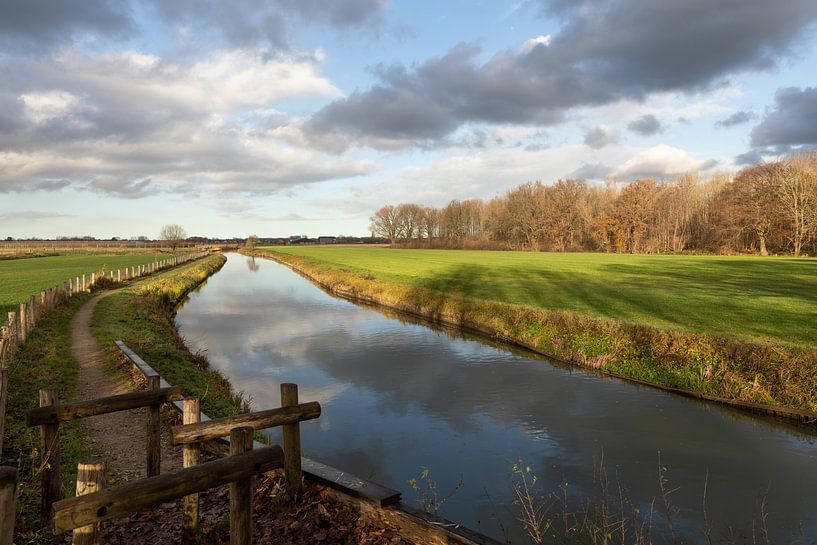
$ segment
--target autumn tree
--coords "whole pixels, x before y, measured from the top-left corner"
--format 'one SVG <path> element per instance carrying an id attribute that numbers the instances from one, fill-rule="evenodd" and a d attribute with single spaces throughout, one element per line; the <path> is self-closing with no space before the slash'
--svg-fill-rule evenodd
<path id="1" fill-rule="evenodd" d="M 386 205 L 373 214 L 370 219 L 370 229 L 374 236 L 380 236 L 388 239 L 392 244 L 396 241 L 400 227 L 397 207 L 390 205 Z"/>
<path id="2" fill-rule="evenodd" d="M 753 235 L 756 239 L 762 256 L 768 255 L 767 242 L 771 234 L 776 218 L 775 202 L 776 192 L 780 179 L 783 174 L 783 169 L 781 163 L 766 163 L 743 169 L 729 186 L 725 188 L 734 220 L 740 227 Z"/>

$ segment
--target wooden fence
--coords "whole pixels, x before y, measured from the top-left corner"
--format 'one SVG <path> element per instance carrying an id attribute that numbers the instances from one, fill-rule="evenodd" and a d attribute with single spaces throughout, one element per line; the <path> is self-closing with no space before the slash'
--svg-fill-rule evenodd
<path id="1" fill-rule="evenodd" d="M 246 545 L 251 542 L 252 476 L 280 468 L 285 468 L 288 498 L 295 499 L 301 488 L 299 422 L 320 417 L 321 409 L 317 402 L 298 404 L 296 384 L 281 384 L 283 407 L 276 409 L 201 422 L 198 398 L 184 398 L 185 413 L 182 425 L 172 428 L 173 443 L 184 445 L 183 469 L 160 475 L 161 439 L 159 413 L 161 404 L 182 400 L 180 388 L 173 387 L 161 388 L 159 375 L 151 375 L 148 381 L 149 390 L 61 405 L 56 390 L 40 391 L 41 406 L 27 411 L 26 422 L 29 427 L 39 426 L 41 430 L 41 519 L 45 525 L 51 521 L 56 534 L 74 530 L 73 544 L 99 544 L 100 522 L 152 507 L 183 497 L 183 533 L 186 539 L 196 535 L 199 523 L 197 493 L 224 484 L 231 484 L 230 498 L 231 545 Z M 59 425 L 66 421 L 141 407 L 149 407 L 146 425 L 146 458 L 147 478 L 130 482 L 111 490 L 104 490 L 105 463 L 96 460 L 83 461 L 77 466 L 77 497 L 61 500 Z M 199 450 L 202 442 L 225 436 L 230 436 L 230 457 L 199 465 Z M 286 432 L 283 447 L 275 446 L 253 450 L 253 431 L 283 425 Z"/>
<path id="2" fill-rule="evenodd" d="M 0 327 L 0 452 L 2 452 L 6 403 L 10 365 L 20 345 L 25 342 L 38 322 L 53 308 L 78 293 L 90 292 L 97 283 L 103 278 L 110 282 L 118 283 L 136 278 L 185 263 L 205 256 L 208 252 L 197 252 L 182 256 L 163 259 L 148 264 L 117 269 L 105 270 L 88 274 L 77 275 L 58 285 L 42 291 L 20 304 L 18 312 L 8 312 L 6 321 Z"/>

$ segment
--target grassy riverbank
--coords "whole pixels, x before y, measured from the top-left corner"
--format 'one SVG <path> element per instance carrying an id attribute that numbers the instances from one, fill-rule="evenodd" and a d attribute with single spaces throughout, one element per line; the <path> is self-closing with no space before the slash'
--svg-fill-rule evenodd
<path id="1" fill-rule="evenodd" d="M 70 321 L 74 314 L 89 298 L 89 294 L 80 294 L 47 314 L 33 331 L 26 343 L 22 345 L 11 365 L 2 458 L 2 465 L 12 465 L 19 468 L 20 486 L 17 526 L 18 543 L 50 543 L 50 533 L 41 527 L 39 521 L 40 486 L 39 455 L 40 440 L 38 428 L 25 427 L 25 412 L 37 406 L 40 389 L 55 388 L 59 390 L 62 400 L 73 401 L 79 367 L 70 352 Z M 77 463 L 92 453 L 85 441 L 85 433 L 81 421 L 73 421 L 60 425 L 61 443 L 61 469 L 64 497 L 74 496 Z"/>
<path id="2" fill-rule="evenodd" d="M 814 315 L 815 281 L 816 260 L 764 260 L 675 256 L 600 256 L 589 254 L 529 254 L 486 252 L 455 252 L 356 248 L 258 248 L 257 255 L 269 255 L 299 270 L 338 294 L 367 300 L 451 324 L 457 324 L 526 346 L 547 355 L 634 379 L 743 403 L 751 403 L 817 411 L 817 352 L 809 347 L 817 345 L 808 317 Z M 775 282 L 768 292 L 778 291 L 785 313 L 766 300 L 766 311 L 756 309 L 755 292 L 763 292 L 762 281 Z M 684 307 L 685 300 L 701 315 L 694 319 L 708 325 L 704 332 L 692 331 L 670 321 L 671 305 L 677 307 L 679 319 L 691 321 L 697 312 Z M 783 312 L 787 325 L 799 322 L 796 331 L 788 333 L 773 322 Z M 587 304 L 599 306 L 619 318 L 577 310 Z M 765 342 L 754 342 L 751 328 L 766 330 Z M 731 316 L 732 326 L 721 330 L 719 312 Z M 633 309 L 650 318 L 638 324 Z M 602 294 L 589 294 L 595 285 Z M 749 290 L 742 299 L 734 294 Z"/>
<path id="3" fill-rule="evenodd" d="M 213 417 L 225 416 L 235 414 L 245 408 L 240 396 L 232 392 L 229 382 L 218 372 L 209 368 L 206 357 L 189 353 L 174 325 L 174 303 L 221 268 L 226 259 L 222 254 L 215 254 L 132 285 L 99 302 L 95 310 L 92 323 L 92 331 L 111 366 L 123 365 L 124 357 L 113 344 L 113 340 L 122 340 L 172 384 L 182 387 L 185 394 L 201 397 L 202 411 Z"/>

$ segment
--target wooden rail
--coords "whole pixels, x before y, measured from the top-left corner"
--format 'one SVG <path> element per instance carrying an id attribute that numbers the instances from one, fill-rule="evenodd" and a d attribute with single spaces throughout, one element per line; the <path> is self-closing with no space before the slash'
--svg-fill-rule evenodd
<path id="1" fill-rule="evenodd" d="M 116 488 L 63 500 L 54 504 L 54 532 L 60 533 L 156 506 L 175 499 L 283 467 L 284 457 L 280 446 L 272 446 L 243 453 L 191 467 L 127 483 Z"/>
<path id="2" fill-rule="evenodd" d="M 59 424 L 66 421 L 144 407 L 150 407 L 146 428 L 147 442 L 146 453 L 148 476 L 157 475 L 159 471 L 159 462 L 161 458 L 160 429 L 158 422 L 159 409 L 162 404 L 181 398 L 181 389 L 174 387 L 169 387 L 65 404 L 61 404 L 57 390 L 40 390 L 40 407 L 26 411 L 26 423 L 28 427 L 40 426 L 41 431 L 40 460 L 42 489 L 40 518 L 44 526 L 49 521 L 54 503 L 62 498 L 62 487 L 60 475 L 61 458 Z M 158 376 L 148 384 L 158 384 Z"/>
<path id="3" fill-rule="evenodd" d="M 77 402 L 58 405 L 50 405 L 29 410 L 26 414 L 26 423 L 27 427 L 40 426 L 46 424 L 56 424 L 71 420 L 161 404 L 182 399 L 181 388 L 177 387 L 170 387 L 157 390 L 141 391 L 91 400 Z"/>
<path id="4" fill-rule="evenodd" d="M 283 425 L 295 424 L 301 421 L 315 419 L 321 415 L 321 408 L 319 402 L 310 402 L 288 407 L 284 407 L 244 414 L 192 424 L 175 426 L 171 428 L 171 435 L 173 444 L 180 445 L 217 439 L 229 434 L 231 429 L 241 426 L 251 427 L 255 431 Z"/>

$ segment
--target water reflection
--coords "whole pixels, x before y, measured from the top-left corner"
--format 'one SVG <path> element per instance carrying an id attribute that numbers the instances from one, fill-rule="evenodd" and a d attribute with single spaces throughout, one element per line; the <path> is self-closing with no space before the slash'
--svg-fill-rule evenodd
<path id="1" fill-rule="evenodd" d="M 251 272 L 257 272 L 260 270 L 260 266 L 256 262 L 256 258 L 252 256 L 246 258 L 246 262 L 248 270 Z"/>
<path id="2" fill-rule="evenodd" d="M 520 536 L 512 511 L 510 473 L 514 462 L 521 456 L 539 472 L 541 491 L 554 490 L 565 477 L 576 500 L 593 489 L 593 462 L 603 455 L 607 468 L 616 473 L 635 503 L 646 507 L 657 492 L 657 454 L 659 450 L 670 480 L 680 487 L 673 500 L 684 508 L 677 521 L 696 540 L 702 537 L 700 506 L 705 477 L 709 474 L 709 517 L 742 530 L 749 523 L 759 495 L 768 488 L 772 533 L 781 541 L 813 512 L 810 508 L 817 503 L 817 448 L 811 435 L 726 409 L 548 362 L 458 333 L 402 320 L 331 297 L 285 267 L 267 260 L 246 260 L 249 275 L 238 256 L 232 254 L 222 270 L 179 311 L 177 320 L 192 350 L 206 350 L 213 365 L 224 372 L 236 388 L 250 394 L 256 409 L 279 406 L 279 383 L 298 382 L 303 400 L 319 400 L 324 408 L 321 419 L 302 425 L 305 454 L 402 490 L 408 502 L 416 496 L 405 483 L 425 466 L 430 468 L 443 493 L 452 489 L 461 476 L 466 486 L 445 505 L 444 515 L 502 538 L 495 520 L 499 516 L 517 543 Z M 813 520 L 807 521 L 806 535 L 817 536 Z"/>

